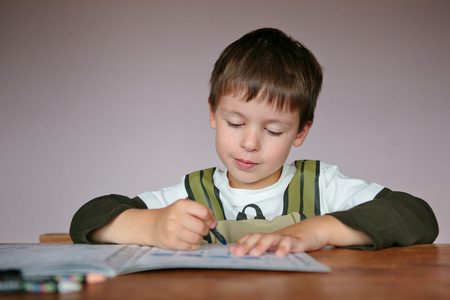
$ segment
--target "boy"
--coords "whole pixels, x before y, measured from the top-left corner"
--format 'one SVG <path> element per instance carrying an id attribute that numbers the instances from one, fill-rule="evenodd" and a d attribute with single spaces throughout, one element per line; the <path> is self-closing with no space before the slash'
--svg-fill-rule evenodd
<path id="1" fill-rule="evenodd" d="M 249 33 L 228 46 L 215 64 L 210 81 L 211 89 L 209 98 L 211 127 L 216 130 L 216 150 L 225 167 L 225 171 L 214 168 L 193 172 L 183 177 L 181 183 L 155 192 L 146 192 L 133 199 L 117 195 L 99 197 L 82 206 L 73 218 L 70 231 L 73 241 L 77 243 L 127 243 L 157 246 L 170 249 L 195 250 L 201 241 L 217 242 L 208 232 L 216 226 L 232 245 L 229 252 L 239 255 L 260 255 L 266 251 L 272 251 L 281 256 L 288 253 L 318 250 L 327 245 L 356 247 L 362 249 L 378 249 L 395 245 L 402 246 L 433 242 L 438 234 L 437 221 L 430 207 L 422 200 L 401 192 L 394 192 L 377 184 L 371 184 L 342 175 L 337 167 L 318 161 L 297 161 L 289 165 L 285 161 L 292 146 L 301 147 L 313 123 L 314 111 L 322 82 L 322 69 L 311 52 L 299 43 L 276 29 L 264 28 Z"/>

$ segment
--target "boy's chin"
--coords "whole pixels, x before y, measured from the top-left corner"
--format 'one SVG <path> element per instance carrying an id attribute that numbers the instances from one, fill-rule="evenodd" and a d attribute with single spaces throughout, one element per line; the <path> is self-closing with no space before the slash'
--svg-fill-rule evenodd
<path id="1" fill-rule="evenodd" d="M 269 176 L 261 178 L 254 176 L 249 176 L 249 174 L 244 174 L 248 176 L 239 176 L 242 174 L 237 174 L 237 176 L 234 176 L 232 171 L 231 173 L 229 170 L 227 176 L 229 181 L 230 187 L 235 188 L 242 189 L 255 190 L 265 188 L 272 185 L 277 182 L 279 176 L 275 177 Z"/>

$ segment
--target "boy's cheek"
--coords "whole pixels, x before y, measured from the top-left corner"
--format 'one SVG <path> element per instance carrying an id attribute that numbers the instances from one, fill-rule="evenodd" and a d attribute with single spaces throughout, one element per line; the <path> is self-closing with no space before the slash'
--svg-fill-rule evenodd
<path id="1" fill-rule="evenodd" d="M 236 139 L 236 135 L 229 131 L 229 130 L 221 128 L 217 128 L 219 129 L 216 129 L 216 141 L 221 144 L 222 147 L 226 147 L 228 145 L 232 144 Z"/>

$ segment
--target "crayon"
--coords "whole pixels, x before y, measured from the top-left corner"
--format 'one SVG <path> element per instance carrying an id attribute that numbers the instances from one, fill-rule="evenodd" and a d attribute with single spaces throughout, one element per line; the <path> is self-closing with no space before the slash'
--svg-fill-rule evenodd
<path id="1" fill-rule="evenodd" d="M 57 293 L 55 292 L 63 293 L 67 293 L 80 291 L 82 288 L 82 284 L 79 282 L 66 281 L 66 280 L 57 281 L 53 279 L 47 279 L 49 280 L 28 281 L 24 281 L 22 287 L 24 291 L 31 293 Z"/>
<path id="2" fill-rule="evenodd" d="M 63 293 L 76 292 L 81 290 L 83 284 L 95 284 L 103 282 L 107 280 L 107 278 L 105 275 L 93 273 L 89 273 L 85 275 L 67 275 L 45 276 L 40 276 L 33 278 L 28 278 L 22 282 L 22 290 L 31 293 L 57 293 L 55 292 Z"/>
<path id="3" fill-rule="evenodd" d="M 9 269 L 5 270 L 0 270 L 0 293 L 9 293 L 19 291 L 23 290 L 22 289 L 22 275 L 20 270 L 12 269 Z"/>
<path id="4" fill-rule="evenodd" d="M 89 273 L 85 275 L 58 275 L 53 278 L 58 281 L 65 280 L 63 281 L 77 282 L 85 284 L 94 284 L 101 283 L 107 280 L 107 278 L 105 275 L 94 273 Z"/>

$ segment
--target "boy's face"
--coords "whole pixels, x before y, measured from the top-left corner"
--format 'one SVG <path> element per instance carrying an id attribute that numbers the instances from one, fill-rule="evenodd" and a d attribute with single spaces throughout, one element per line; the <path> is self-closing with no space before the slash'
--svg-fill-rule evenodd
<path id="1" fill-rule="evenodd" d="M 245 189 L 260 189 L 274 184 L 280 177 L 283 164 L 286 160 L 292 146 L 301 146 L 313 122 L 308 123 L 299 134 L 298 132 L 299 120 L 298 111 L 278 110 L 274 106 L 268 105 L 266 101 L 257 98 L 247 102 L 237 96 L 229 95 L 221 97 L 215 112 L 210 111 L 210 126 L 216 130 L 216 150 L 220 158 L 228 170 L 228 177 L 231 187 Z"/>

